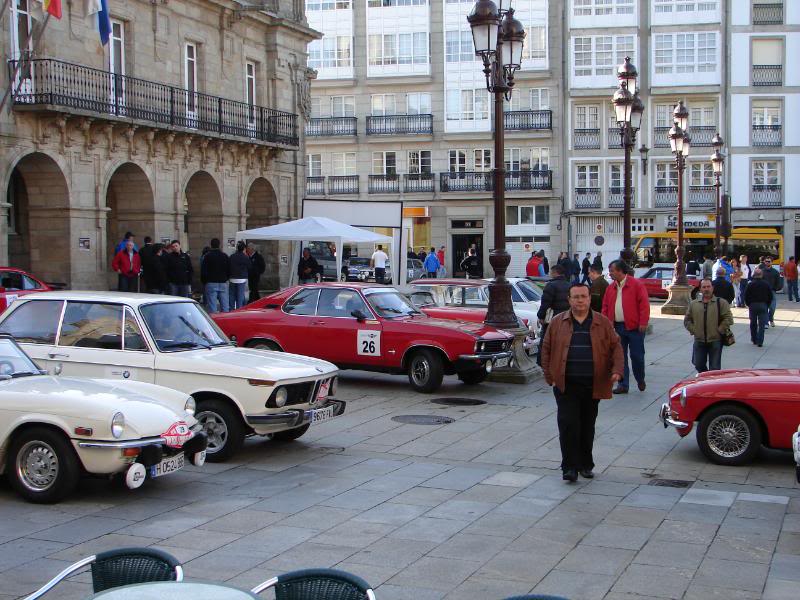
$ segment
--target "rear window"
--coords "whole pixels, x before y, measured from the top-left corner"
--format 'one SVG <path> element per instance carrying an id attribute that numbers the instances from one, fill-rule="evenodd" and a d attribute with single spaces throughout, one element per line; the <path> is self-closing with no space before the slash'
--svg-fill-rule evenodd
<path id="1" fill-rule="evenodd" d="M 56 300 L 37 301 L 33 300 L 19 304 L 0 326 L 0 332 L 13 336 L 18 342 L 23 343 L 54 344 L 63 302 Z"/>

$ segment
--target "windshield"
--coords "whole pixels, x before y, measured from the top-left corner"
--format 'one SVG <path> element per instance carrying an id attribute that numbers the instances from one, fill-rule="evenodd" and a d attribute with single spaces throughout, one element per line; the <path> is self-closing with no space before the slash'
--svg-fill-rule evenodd
<path id="1" fill-rule="evenodd" d="M 394 290 L 389 291 L 379 291 L 367 292 L 366 297 L 370 305 L 380 317 L 387 318 L 392 318 L 416 314 L 420 314 L 407 297 Z"/>
<path id="2" fill-rule="evenodd" d="M 39 374 L 39 369 L 35 364 L 13 340 L 6 338 L 0 338 L 0 378 L 11 377 L 19 377 Z"/>
<path id="3" fill-rule="evenodd" d="M 525 297 L 529 301 L 533 302 L 537 302 L 541 301 L 542 291 L 540 287 L 535 284 L 528 281 L 520 281 L 517 285 L 520 291 Z"/>
<path id="4" fill-rule="evenodd" d="M 227 339 L 217 326 L 197 304 L 192 302 L 181 302 L 163 303 L 159 302 L 141 307 L 141 312 L 146 324 L 160 351 L 170 352 L 225 345 L 229 343 Z"/>

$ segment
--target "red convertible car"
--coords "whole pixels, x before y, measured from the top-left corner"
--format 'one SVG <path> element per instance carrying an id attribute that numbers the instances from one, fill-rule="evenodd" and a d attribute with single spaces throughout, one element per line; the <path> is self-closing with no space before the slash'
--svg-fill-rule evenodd
<path id="1" fill-rule="evenodd" d="M 406 297 L 393 288 L 366 284 L 321 283 L 292 287 L 259 300 L 237 311 L 212 315 L 223 331 L 241 346 L 283 351 L 325 359 L 342 368 L 406 374 L 412 386 L 419 392 L 432 392 L 439 388 L 445 375 L 455 374 L 466 384 L 481 383 L 494 368 L 508 366 L 512 360 L 512 335 L 478 323 L 430 318 L 416 309 Z"/>
<path id="2" fill-rule="evenodd" d="M 672 284 L 674 268 L 658 266 L 651 268 L 638 278 L 645 287 L 650 298 L 668 298 L 668 287 Z M 691 298 L 695 297 L 700 284 L 700 279 L 688 276 L 687 281 L 693 288 L 691 294 Z"/>
<path id="3" fill-rule="evenodd" d="M 742 465 L 755 458 L 761 446 L 779 449 L 793 449 L 792 438 L 800 421 L 800 369 L 743 369 L 710 371 L 678 383 L 670 390 L 668 403 L 662 404 L 660 418 L 665 427 L 673 426 L 681 437 L 688 435 L 697 421 L 697 440 L 701 450 L 710 461 L 724 465 Z"/>

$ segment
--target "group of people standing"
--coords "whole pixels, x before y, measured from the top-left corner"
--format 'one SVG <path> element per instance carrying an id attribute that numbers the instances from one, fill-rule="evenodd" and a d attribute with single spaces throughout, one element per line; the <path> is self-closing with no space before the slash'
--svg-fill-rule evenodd
<path id="1" fill-rule="evenodd" d="M 571 259 L 566 251 L 560 253 L 556 264 L 560 266 L 567 281 L 578 282 L 585 284 L 591 281 L 590 272 L 592 267 L 598 268 L 601 274 L 603 271 L 602 252 L 598 252 L 592 260 L 591 252 L 587 252 L 583 260 L 579 260 L 579 254 L 575 253 Z M 546 277 L 550 271 L 549 261 L 543 249 L 532 253 L 526 264 L 526 277 Z"/>

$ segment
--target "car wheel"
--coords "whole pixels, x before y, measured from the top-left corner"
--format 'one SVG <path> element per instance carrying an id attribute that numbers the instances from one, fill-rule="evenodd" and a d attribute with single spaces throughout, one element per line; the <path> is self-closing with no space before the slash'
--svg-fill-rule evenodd
<path id="1" fill-rule="evenodd" d="M 699 424 L 697 431 L 697 440 L 701 450 L 708 459 L 717 464 L 732 466 L 746 464 L 755 458 L 759 451 L 762 439 L 762 434 L 760 426 L 753 414 L 742 407 L 727 405 L 713 408 L 704 415 Z"/>
<path id="2" fill-rule="evenodd" d="M 476 369 L 459 374 L 458 377 L 460 381 L 467 385 L 475 385 L 479 384 L 483 382 L 487 379 L 488 375 L 485 369 Z"/>
<path id="3" fill-rule="evenodd" d="M 270 439 L 274 441 L 285 442 L 293 441 L 299 438 L 307 432 L 310 427 L 310 423 L 302 426 L 270 434 Z"/>
<path id="4" fill-rule="evenodd" d="M 435 391 L 440 387 L 443 379 L 444 371 L 442 360 L 434 351 L 425 349 L 415 352 L 411 357 L 408 364 L 408 377 L 411 384 L 414 389 L 419 392 L 428 393 Z"/>
<path id="5" fill-rule="evenodd" d="M 264 350 L 281 352 L 282 350 L 276 342 L 268 340 L 261 341 L 257 341 L 249 344 L 246 346 L 249 348 Z"/>
<path id="6" fill-rule="evenodd" d="M 80 475 L 80 465 L 74 450 L 62 434 L 46 428 L 34 428 L 25 431 L 15 438 L 8 455 L 6 471 L 12 485 L 19 494 L 27 500 L 36 503 L 49 503 L 58 502 L 73 491 L 77 485 Z"/>
<path id="7" fill-rule="evenodd" d="M 204 431 L 208 437 L 208 445 L 206 449 L 206 459 L 210 462 L 218 462 L 225 461 L 238 451 L 243 444 L 245 435 L 243 422 L 239 413 L 225 402 L 211 399 L 198 402 L 197 411 L 195 417 L 202 426 Z"/>

